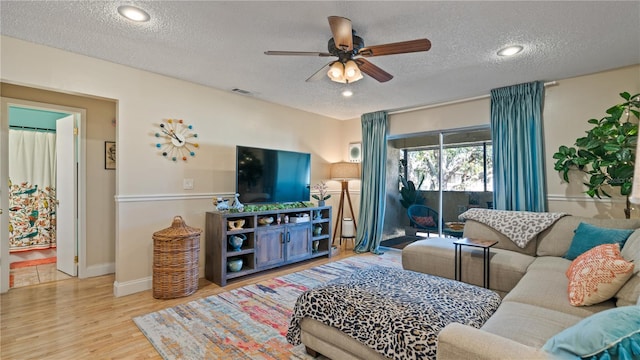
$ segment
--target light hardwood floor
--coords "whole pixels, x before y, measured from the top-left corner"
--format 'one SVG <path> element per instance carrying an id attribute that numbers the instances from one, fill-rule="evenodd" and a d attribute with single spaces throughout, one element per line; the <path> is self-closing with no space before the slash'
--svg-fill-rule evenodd
<path id="1" fill-rule="evenodd" d="M 113 296 L 114 275 L 110 275 L 80 280 L 73 279 L 14 289 L 0 296 L 0 359 L 162 359 L 131 319 L 141 315 L 258 282 L 356 255 L 350 248 L 344 249 L 344 243 L 341 252 L 330 259 L 320 258 L 243 278 L 221 287 L 200 278 L 199 290 L 189 297 L 167 300 L 154 299 L 150 290 L 118 298 Z"/>

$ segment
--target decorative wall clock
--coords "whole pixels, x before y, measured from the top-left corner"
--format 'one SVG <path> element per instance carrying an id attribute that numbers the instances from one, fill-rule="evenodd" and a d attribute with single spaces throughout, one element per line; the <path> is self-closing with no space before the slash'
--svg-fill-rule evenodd
<path id="1" fill-rule="evenodd" d="M 197 133 L 192 132 L 194 126 L 185 124 L 182 119 L 168 119 L 159 124 L 160 132 L 156 132 L 155 136 L 160 139 L 164 140 L 164 142 L 156 144 L 156 147 L 161 150 L 161 154 L 171 160 L 176 161 L 179 159 L 186 161 L 189 156 L 195 156 L 195 149 L 199 148 L 199 144 L 193 141 L 198 137 Z"/>

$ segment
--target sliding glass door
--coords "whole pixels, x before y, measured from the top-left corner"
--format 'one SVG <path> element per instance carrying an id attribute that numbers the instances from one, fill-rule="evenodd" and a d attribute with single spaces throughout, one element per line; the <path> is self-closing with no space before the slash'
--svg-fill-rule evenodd
<path id="1" fill-rule="evenodd" d="M 493 174 L 491 135 L 488 127 L 461 129 L 425 134 L 408 138 L 391 140 L 396 147 L 400 146 L 400 175 L 413 182 L 419 191 L 415 201 L 432 209 L 438 214 L 434 224 L 438 226 L 438 232 L 429 235 L 460 237 L 462 232 L 458 225 L 458 215 L 472 207 L 492 208 Z"/>

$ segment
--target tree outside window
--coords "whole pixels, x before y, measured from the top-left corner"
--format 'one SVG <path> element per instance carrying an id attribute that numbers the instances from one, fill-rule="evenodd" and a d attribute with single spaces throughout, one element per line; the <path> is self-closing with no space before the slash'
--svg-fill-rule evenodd
<path id="1" fill-rule="evenodd" d="M 450 145 L 443 148 L 443 191 L 492 191 L 493 185 L 492 146 L 490 142 L 482 142 L 482 143 Z M 406 150 L 407 163 L 406 168 L 407 178 L 417 184 L 422 174 L 425 178 L 420 190 L 425 191 L 439 191 L 438 161 L 439 147 L 426 147 L 419 149 Z"/>

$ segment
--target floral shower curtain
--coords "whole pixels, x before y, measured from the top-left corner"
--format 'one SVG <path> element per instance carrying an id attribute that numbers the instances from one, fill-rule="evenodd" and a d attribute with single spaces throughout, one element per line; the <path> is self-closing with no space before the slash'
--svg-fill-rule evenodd
<path id="1" fill-rule="evenodd" d="M 10 252 L 15 252 L 56 247 L 55 228 L 55 201 L 56 133 L 33 131 L 17 130 L 9 129 L 9 136 L 9 208 L 9 236 Z"/>

